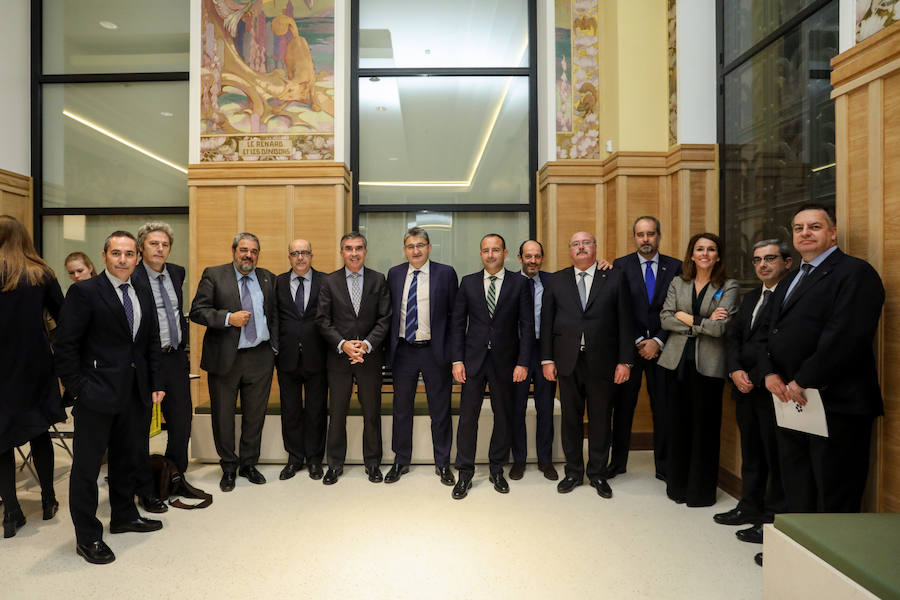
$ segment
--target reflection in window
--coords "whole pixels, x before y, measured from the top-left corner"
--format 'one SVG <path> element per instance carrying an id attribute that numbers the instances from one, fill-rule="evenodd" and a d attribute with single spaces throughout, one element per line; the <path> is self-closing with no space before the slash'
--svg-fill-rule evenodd
<path id="1" fill-rule="evenodd" d="M 728 64 L 792 18 L 816 0 L 724 0 L 724 63 Z"/>

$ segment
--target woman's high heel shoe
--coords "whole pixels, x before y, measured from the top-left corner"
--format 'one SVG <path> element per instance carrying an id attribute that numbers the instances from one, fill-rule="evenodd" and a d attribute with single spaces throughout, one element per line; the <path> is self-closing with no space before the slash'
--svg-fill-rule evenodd
<path id="1" fill-rule="evenodd" d="M 17 508 L 4 514 L 3 522 L 4 538 L 9 538 L 14 536 L 18 530 L 26 524 L 26 519 L 20 508 Z"/>
<path id="2" fill-rule="evenodd" d="M 43 520 L 48 520 L 53 518 L 56 514 L 59 508 L 59 504 L 55 497 L 48 500 L 42 500 L 43 516 Z"/>

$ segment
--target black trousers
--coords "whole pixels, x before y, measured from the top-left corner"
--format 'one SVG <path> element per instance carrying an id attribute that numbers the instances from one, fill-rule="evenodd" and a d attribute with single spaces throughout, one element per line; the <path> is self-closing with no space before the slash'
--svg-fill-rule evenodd
<path id="1" fill-rule="evenodd" d="M 146 455 L 141 452 L 141 445 L 133 433 L 142 425 L 147 406 L 139 400 L 136 388 L 131 397 L 124 403 L 122 412 L 115 414 L 100 413 L 77 404 L 73 412 L 74 420 L 73 460 L 70 477 L 69 501 L 70 513 L 75 529 L 77 544 L 90 543 L 102 539 L 103 526 L 96 516 L 98 505 L 98 479 L 104 452 L 108 451 L 108 481 L 111 512 L 110 522 L 130 521 L 138 517 L 138 511 L 134 503 L 135 487 L 134 471 L 139 465 L 140 456 L 146 463 Z M 145 430 L 143 436 L 146 441 L 149 432 Z"/>
<path id="2" fill-rule="evenodd" d="M 214 441 L 223 471 L 234 472 L 239 467 L 255 466 L 259 458 L 262 433 L 273 375 L 274 355 L 267 340 L 252 348 L 238 351 L 232 370 L 227 374 L 222 375 L 208 374 L 208 382 L 211 404 L 212 425 Z M 239 393 L 241 404 L 241 426 L 239 454 L 235 453 L 235 425 L 234 416 Z"/>
<path id="3" fill-rule="evenodd" d="M 559 376 L 560 396 L 562 412 L 561 439 L 566 461 L 565 472 L 567 476 L 581 480 L 586 473 L 590 481 L 607 479 L 607 460 L 609 453 L 611 432 L 610 421 L 615 384 L 598 376 L 594 367 L 588 363 L 585 352 L 580 352 L 573 372 L 566 376 Z M 588 420 L 588 463 L 585 471 L 583 448 L 584 442 L 584 419 L 586 409 Z"/>
<path id="4" fill-rule="evenodd" d="M 681 379 L 676 371 L 669 371 L 669 398 L 671 399 L 667 432 L 669 443 L 666 467 L 667 496 L 677 502 L 686 502 L 688 506 L 710 506 L 716 503 L 720 447 L 720 434 L 724 380 L 716 377 L 708 377 L 698 373 L 693 362 L 684 361 Z"/>
<path id="5" fill-rule="evenodd" d="M 52 445 L 49 434 L 45 432 L 30 440 L 31 456 L 40 482 L 42 500 L 47 500 L 55 498 L 53 482 L 54 458 Z M 0 453 L 0 498 L 3 502 L 4 510 L 7 513 L 19 508 L 16 492 L 14 448 L 10 448 L 4 452 Z"/>
<path id="6" fill-rule="evenodd" d="M 868 474 L 873 417 L 868 415 L 837 414 L 826 412 L 826 419 L 829 437 L 825 438 L 788 429 L 777 427 L 777 439 L 783 483 L 789 512 L 829 512 L 850 513 L 859 512 Z"/>
<path id="7" fill-rule="evenodd" d="M 776 426 L 774 409 L 771 394 L 764 388 L 754 388 L 750 393 L 744 394 L 735 388 L 731 392 L 736 404 L 736 418 L 740 433 L 742 464 L 741 470 L 742 482 L 742 493 L 738 508 L 750 513 L 759 515 L 759 522 L 772 522 L 775 513 L 785 513 L 786 505 L 776 438 Z"/>
<path id="8" fill-rule="evenodd" d="M 637 355 L 628 380 L 621 385 L 615 397 L 612 414 L 612 438 L 610 464 L 611 470 L 626 471 L 627 465 L 634 414 L 642 383 L 642 375 L 646 376 L 647 388 L 652 413 L 654 461 L 656 474 L 666 477 L 666 412 L 668 404 L 667 398 L 666 369 L 657 365 L 657 359 L 647 360 Z"/>
<path id="9" fill-rule="evenodd" d="M 310 373 L 301 368 L 291 371 L 285 371 L 279 367 L 277 372 L 280 391 L 282 436 L 289 463 L 299 466 L 305 462 L 320 465 L 324 460 L 327 425 L 327 404 L 328 392 L 326 371 Z"/>
<path id="10" fill-rule="evenodd" d="M 383 354 L 377 350 L 365 356 L 365 363 L 350 365 L 345 355 L 329 354 L 327 376 L 330 394 L 329 421 L 326 448 L 328 466 L 335 469 L 343 467 L 346 457 L 347 444 L 346 421 L 354 380 L 357 385 L 357 396 L 363 412 L 363 455 L 366 468 L 370 468 L 380 465 L 382 457 L 381 417 L 380 416 Z"/>
<path id="11" fill-rule="evenodd" d="M 536 413 L 536 430 L 535 435 L 537 460 L 540 465 L 552 464 L 552 446 L 554 434 L 553 418 L 554 402 L 556 391 L 556 382 L 550 382 L 544 378 L 540 361 L 539 340 L 533 344 L 530 358 L 528 375 L 524 381 L 515 383 L 514 402 L 510 427 L 512 437 L 511 442 L 513 461 L 517 463 L 527 463 L 527 434 L 525 421 L 529 388 L 532 383 L 534 388 L 534 402 Z"/>
<path id="12" fill-rule="evenodd" d="M 392 437 L 392 449 L 395 455 L 395 462 L 405 466 L 411 463 L 415 395 L 419 373 L 421 373 L 425 384 L 431 427 L 434 459 L 435 465 L 442 468 L 449 466 L 452 441 L 452 426 L 450 408 L 452 377 L 450 365 L 442 365 L 437 362 L 431 347 L 415 347 L 401 340 L 397 348 L 392 370 L 394 395 L 393 404 Z"/>
<path id="13" fill-rule="evenodd" d="M 485 361 L 480 372 L 476 375 L 466 374 L 467 381 L 462 385 L 459 420 L 457 430 L 457 452 L 455 467 L 462 473 L 474 473 L 477 441 L 478 422 L 484 397 L 486 384 L 490 384 L 490 402 L 494 417 L 489 449 L 489 468 L 491 474 L 502 474 L 504 466 L 508 460 L 510 449 L 509 415 L 512 409 L 514 389 L 512 380 L 513 368 L 500 368 L 495 363 L 492 352 L 488 351 Z"/>

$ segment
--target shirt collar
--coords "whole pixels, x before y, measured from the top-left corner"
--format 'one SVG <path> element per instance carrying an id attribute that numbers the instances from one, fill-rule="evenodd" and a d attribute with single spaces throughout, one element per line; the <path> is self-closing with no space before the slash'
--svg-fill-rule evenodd
<path id="1" fill-rule="evenodd" d="M 781 282 L 776 282 L 771 288 L 767 287 L 764 283 L 762 286 L 762 291 L 763 293 L 767 291 L 769 291 L 774 292 L 777 287 L 778 283 L 780 283 Z"/>
<path id="2" fill-rule="evenodd" d="M 647 262 L 651 262 L 659 264 L 659 253 L 657 252 L 653 257 L 649 259 L 645 259 L 639 252 L 638 256 L 641 266 L 644 267 Z"/>
<path id="3" fill-rule="evenodd" d="M 345 266 L 344 270 L 345 274 L 345 278 L 349 279 L 352 273 L 350 269 Z M 358 272 L 359 276 L 364 276 L 364 271 L 365 267 L 361 267 Z"/>
<path id="4" fill-rule="evenodd" d="M 301 278 L 306 281 L 310 281 L 312 277 L 312 267 L 303 275 L 297 275 L 292 269 L 291 274 L 291 280 L 296 280 Z"/>
<path id="5" fill-rule="evenodd" d="M 430 258 L 418 269 L 422 273 L 429 274 L 430 264 Z M 416 269 L 409 263 L 408 268 L 407 276 L 411 275 Z"/>
<path id="6" fill-rule="evenodd" d="M 801 261 L 801 266 L 804 264 L 810 264 L 814 268 L 818 267 L 837 249 L 837 245 L 835 245 L 826 250 L 807 263 L 806 261 Z"/>
<path id="7" fill-rule="evenodd" d="M 584 272 L 588 274 L 588 276 L 593 277 L 595 273 L 597 266 L 596 262 L 589 267 L 583 271 L 572 265 L 576 275 L 581 272 Z"/>
<path id="8" fill-rule="evenodd" d="M 502 282 L 505 274 L 505 268 L 503 268 L 494 275 Z M 488 281 L 491 276 L 486 270 L 483 270 L 483 279 Z"/>
<path id="9" fill-rule="evenodd" d="M 528 276 L 523 270 L 519 273 L 523 276 L 529 279 L 532 279 L 536 281 L 536 282 L 540 282 L 540 272 L 536 273 L 533 277 Z"/>
<path id="10" fill-rule="evenodd" d="M 164 274 L 168 276 L 167 270 L 167 266 L 165 264 L 161 272 L 157 272 L 144 262 L 142 260 L 141 264 L 144 268 L 148 276 L 151 280 L 157 279 L 160 275 L 164 275 Z"/>
<path id="11" fill-rule="evenodd" d="M 249 279 L 253 281 L 257 281 L 256 271 L 255 268 L 249 273 L 245 274 L 240 271 L 233 265 L 234 270 L 238 281 L 240 281 L 242 277 L 246 275 Z"/>
<path id="12" fill-rule="evenodd" d="M 108 270 L 103 270 L 112 285 L 117 288 L 123 284 L 127 284 L 132 285 L 130 276 L 127 281 L 123 281 L 111 274 Z"/>

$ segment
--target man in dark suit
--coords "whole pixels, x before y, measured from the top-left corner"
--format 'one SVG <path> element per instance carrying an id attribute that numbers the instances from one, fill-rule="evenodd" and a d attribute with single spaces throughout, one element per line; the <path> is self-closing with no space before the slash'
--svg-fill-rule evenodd
<path id="1" fill-rule="evenodd" d="M 611 455 L 607 473 L 609 478 L 626 472 L 633 418 L 642 382 L 642 374 L 646 374 L 647 386 L 653 420 L 653 445 L 656 477 L 664 481 L 666 445 L 665 435 L 666 385 L 665 370 L 656 363 L 669 333 L 661 328 L 660 315 L 669 285 L 674 277 L 681 273 L 681 260 L 658 253 L 661 234 L 659 220 L 652 216 L 641 216 L 633 223 L 633 234 L 637 252 L 615 259 L 613 266 L 625 273 L 634 314 L 635 329 L 632 337 L 637 355 L 628 380 L 621 387 L 613 402 Z"/>
<path id="2" fill-rule="evenodd" d="M 544 376 L 553 382 L 559 376 L 562 413 L 562 444 L 566 459 L 565 476 L 556 489 L 561 493 L 567 493 L 582 484 L 585 471 L 583 457 L 583 419 L 586 404 L 588 417 L 589 453 L 586 476 L 601 497 L 612 498 L 612 491 L 608 483 L 607 460 L 610 444 L 610 413 L 616 386 L 627 381 L 634 360 L 633 325 L 631 302 L 623 272 L 618 269 L 599 271 L 596 259 L 596 239 L 588 232 L 577 232 L 570 238 L 569 247 L 573 266 L 556 272 L 551 277 L 543 298 L 541 352 Z"/>
<path id="3" fill-rule="evenodd" d="M 166 394 L 159 379 L 160 356 L 159 332 L 154 302 L 147 287 L 135 284 L 132 275 L 138 259 L 137 243 L 131 233 L 117 230 L 106 239 L 102 255 L 107 269 L 98 276 L 75 284 L 70 288 L 61 313 L 55 346 L 55 358 L 58 375 L 74 401 L 75 430 L 74 455 L 70 479 L 70 510 L 76 534 L 77 553 L 90 563 L 101 564 L 112 562 L 116 557 L 102 539 L 103 526 L 96 516 L 98 501 L 97 482 L 104 453 L 108 448 L 111 533 L 155 531 L 162 527 L 161 521 L 141 518 L 134 503 L 135 488 L 132 473 L 145 458 L 149 423 L 144 418 L 151 402 L 160 402 Z"/>
<path id="4" fill-rule="evenodd" d="M 414 404 L 419 374 L 423 377 L 431 422 L 435 470 L 444 485 L 453 485 L 455 480 L 449 465 L 452 436 L 450 401 L 452 385 L 448 338 L 451 314 L 458 287 L 457 275 L 453 267 L 429 260 L 431 245 L 427 231 L 420 227 L 413 227 L 404 234 L 403 250 L 408 261 L 390 269 L 387 280 L 391 295 L 392 313 L 387 360 L 392 369 L 394 391 L 392 448 L 395 455 L 394 463 L 385 477 L 386 484 L 396 482 L 409 468 L 412 451 Z"/>
<path id="5" fill-rule="evenodd" d="M 490 383 L 490 397 L 494 420 L 489 452 L 490 481 L 498 493 L 508 493 L 509 487 L 503 475 L 503 466 L 508 461 L 510 450 L 510 416 L 514 400 L 514 383 L 523 381 L 527 375 L 532 342 L 534 338 L 533 305 L 526 279 L 514 272 L 505 269 L 503 264 L 509 252 L 501 235 L 492 233 L 484 236 L 480 245 L 483 270 L 463 277 L 452 312 L 451 343 L 452 372 L 455 379 L 463 383 L 458 426 L 456 467 L 459 472 L 459 478 L 452 492 L 453 499 L 462 499 L 467 495 L 474 473 L 478 419 L 483 401 L 486 383 Z"/>
<path id="6" fill-rule="evenodd" d="M 363 453 L 365 468 L 369 481 L 376 483 L 384 480 L 379 466 L 382 458 L 381 420 L 380 416 L 383 357 L 383 346 L 390 327 L 391 315 L 390 296 L 384 276 L 380 273 L 364 267 L 367 245 L 365 237 L 357 232 L 349 232 L 340 239 L 340 252 L 345 267 L 325 276 L 320 291 L 316 323 L 326 343 L 328 385 L 330 392 L 330 418 L 327 440 L 327 453 L 328 469 L 323 480 L 326 485 L 334 484 L 342 474 L 347 448 L 346 420 L 354 379 L 357 386 L 357 395 L 363 411 Z"/>
<path id="7" fill-rule="evenodd" d="M 324 455 L 327 424 L 327 400 L 328 392 L 325 365 L 325 343 L 316 326 L 316 320 L 319 292 L 325 274 L 312 268 L 313 255 L 310 243 L 302 238 L 290 242 L 288 257 L 292 269 L 276 277 L 276 292 L 279 320 L 279 353 L 277 357 L 277 369 L 281 403 L 281 418 L 283 442 L 289 460 L 278 477 L 282 480 L 289 479 L 307 463 L 310 478 L 317 480 L 323 477 L 322 463 Z"/>
<path id="8" fill-rule="evenodd" d="M 220 487 L 224 492 L 233 491 L 237 473 L 255 484 L 264 484 L 266 480 L 256 467 L 259 457 L 264 422 L 273 373 L 274 355 L 278 347 L 278 319 L 275 292 L 275 277 L 270 271 L 257 267 L 260 249 L 259 240 L 254 234 L 244 232 L 236 235 L 232 243 L 233 262 L 204 269 L 190 311 L 190 320 L 207 327 L 202 346 L 201 368 L 207 371 L 212 418 L 213 437 L 223 472 Z M 239 454 L 234 451 L 234 416 L 239 391 L 241 399 L 241 428 Z"/>
<path id="9" fill-rule="evenodd" d="M 734 509 L 713 516 L 715 522 L 727 525 L 753 524 L 750 528 L 737 531 L 736 535 L 742 542 L 763 543 L 762 524 L 774 521 L 774 514 L 784 512 L 785 502 L 777 451 L 775 414 L 771 395 L 763 386 L 764 374 L 759 370 L 758 353 L 765 343 L 766 331 L 761 325 L 766 311 L 771 307 L 770 299 L 790 268 L 792 261 L 788 244 L 776 239 L 767 239 L 754 244 L 752 261 L 757 277 L 763 283 L 745 295 L 736 318 L 729 323 L 726 339 L 727 372 L 735 387 L 732 396 L 736 404 L 736 418 L 740 432 L 742 491 L 740 501 Z"/>
<path id="10" fill-rule="evenodd" d="M 543 260 L 543 246 L 539 241 L 527 240 L 520 245 L 518 256 L 522 269 L 521 273 L 526 279 L 533 301 L 534 308 L 535 340 L 532 346 L 527 376 L 524 380 L 515 384 L 514 408 L 510 415 L 512 419 L 510 427 L 513 464 L 509 472 L 510 479 L 517 480 L 523 478 L 527 456 L 527 434 L 525 420 L 529 390 L 532 385 L 536 418 L 535 443 L 539 469 L 547 479 L 554 481 L 558 479 L 558 474 L 552 463 L 552 445 L 554 432 L 553 417 L 556 383 L 545 380 L 540 363 L 540 320 L 544 287 L 549 274 L 540 270 Z"/>
<path id="11" fill-rule="evenodd" d="M 188 443 L 190 438 L 192 411 L 189 384 L 189 361 L 186 351 L 188 332 L 187 322 L 183 312 L 182 288 L 185 277 L 185 268 L 167 261 L 174 239 L 174 230 L 165 222 L 148 222 L 138 230 L 137 241 L 141 259 L 133 274 L 134 281 L 150 290 L 154 300 L 159 327 L 161 348 L 160 377 L 167 394 L 161 407 L 167 430 L 167 441 L 165 456 L 171 459 L 183 474 L 188 465 Z M 167 511 L 167 505 L 158 498 L 151 470 L 147 461 L 146 467 L 136 472 L 139 503 L 148 512 L 160 513 Z M 141 432 L 149 430 L 151 415 L 148 411 L 141 426 Z"/>
<path id="12" fill-rule="evenodd" d="M 836 245 L 837 230 L 833 216 L 821 205 L 806 205 L 795 214 L 792 221 L 794 247 L 802 257 L 800 268 L 784 279 L 771 298 L 772 306 L 768 314 L 767 352 L 760 352 L 766 388 L 782 401 L 805 405 L 807 387 L 820 390 L 829 436 L 823 437 L 779 427 L 776 434 L 788 512 L 859 512 L 867 477 L 872 427 L 875 418 L 884 413 L 873 346 L 884 298 L 884 288 L 877 272 L 867 262 L 843 253 Z"/>

